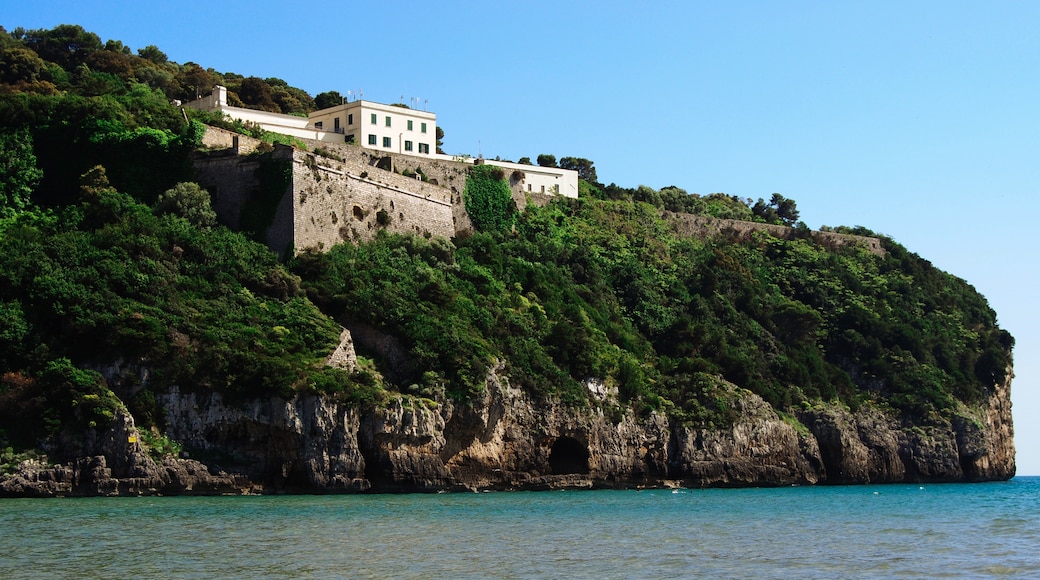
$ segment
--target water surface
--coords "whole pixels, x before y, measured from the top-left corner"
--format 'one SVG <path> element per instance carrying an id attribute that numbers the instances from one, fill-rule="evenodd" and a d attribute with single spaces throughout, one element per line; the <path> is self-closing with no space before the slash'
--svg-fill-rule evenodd
<path id="1" fill-rule="evenodd" d="M 776 489 L 530 492 L 464 494 L 127 498 L 0 500 L 0 578 L 75 577 L 122 578 L 134 577 L 455 578 L 624 578 L 711 577 L 715 578 L 1040 577 L 1040 477 L 1022 477 L 1003 483 L 780 488 Z"/>

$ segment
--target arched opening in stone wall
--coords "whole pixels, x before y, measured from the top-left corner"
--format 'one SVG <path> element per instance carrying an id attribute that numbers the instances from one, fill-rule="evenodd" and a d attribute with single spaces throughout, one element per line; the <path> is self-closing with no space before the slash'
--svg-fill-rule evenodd
<path id="1" fill-rule="evenodd" d="M 554 442 L 550 451 L 549 460 L 552 475 L 589 474 L 589 453 L 586 447 L 572 437 L 561 437 Z"/>

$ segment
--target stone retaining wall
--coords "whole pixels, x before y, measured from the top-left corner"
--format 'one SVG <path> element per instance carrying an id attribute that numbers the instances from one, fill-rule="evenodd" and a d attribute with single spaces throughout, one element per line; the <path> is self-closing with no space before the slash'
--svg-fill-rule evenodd
<path id="1" fill-rule="evenodd" d="M 666 211 L 662 211 L 661 216 L 670 223 L 680 235 L 702 237 L 728 237 L 741 240 L 749 239 L 753 233 L 763 231 L 782 239 L 791 239 L 799 236 L 799 229 L 778 225 L 719 218 Z M 872 254 L 883 256 L 885 252 L 880 239 L 832 232 L 811 231 L 810 234 L 815 242 L 832 249 L 852 245 L 862 246 Z"/>
<path id="2" fill-rule="evenodd" d="M 292 161 L 292 183 L 267 233 L 268 247 L 285 258 L 286 251 L 325 250 L 342 241 L 358 242 L 370 239 L 381 229 L 404 234 L 452 237 L 472 232 L 473 227 L 464 207 L 463 197 L 469 164 L 375 151 L 352 145 L 309 141 L 310 152 L 278 145 L 270 155 Z M 260 187 L 256 175 L 260 157 L 252 154 L 270 146 L 251 138 L 208 126 L 203 144 L 215 150 L 196 158 L 197 180 L 213 194 L 213 204 L 221 222 L 236 229 L 242 206 Z M 748 240 L 754 232 L 764 231 L 787 240 L 802 234 L 796 228 L 664 211 L 662 215 L 680 235 L 705 237 L 724 236 Z M 858 245 L 879 256 L 885 252 L 878 238 L 815 231 L 810 234 L 816 242 L 831 248 Z M 526 192 L 523 179 L 506 175 L 518 209 L 523 210 L 529 202 L 542 206 L 555 197 Z"/>

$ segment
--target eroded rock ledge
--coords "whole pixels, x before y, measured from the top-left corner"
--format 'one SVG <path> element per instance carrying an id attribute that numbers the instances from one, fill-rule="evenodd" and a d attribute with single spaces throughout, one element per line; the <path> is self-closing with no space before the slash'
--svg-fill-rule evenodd
<path id="1" fill-rule="evenodd" d="M 92 434 L 80 447 L 86 455 L 58 465 L 25 461 L 14 475 L 0 476 L 0 496 L 37 496 L 282 493 L 407 492 L 680 486 L 700 487 L 1004 480 L 1015 474 L 1009 383 L 997 386 L 986 403 L 975 409 L 963 409 L 952 421 L 926 426 L 905 425 L 874 407 L 865 406 L 853 412 L 840 406 L 818 406 L 784 419 L 759 397 L 736 388 L 738 418 L 732 426 L 712 431 L 671 424 L 663 415 L 578 409 L 559 404 L 534 402 L 499 375 L 489 376 L 484 397 L 468 406 L 400 397 L 379 408 L 351 409 L 317 395 L 260 399 L 231 404 L 216 394 L 170 392 L 158 398 L 167 417 L 167 435 L 184 446 L 185 456 L 154 461 L 140 445 L 132 417 L 124 414 L 108 432 Z"/>

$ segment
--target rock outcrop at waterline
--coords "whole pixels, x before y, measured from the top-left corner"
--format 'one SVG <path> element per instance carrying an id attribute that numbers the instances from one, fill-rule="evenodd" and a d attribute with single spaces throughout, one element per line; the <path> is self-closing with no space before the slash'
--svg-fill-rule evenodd
<path id="1" fill-rule="evenodd" d="M 0 477 L 0 496 L 41 496 L 172 494 L 387 492 L 676 486 L 762 486 L 899 482 L 1004 480 L 1015 475 L 1009 383 L 997 386 L 983 406 L 964 410 L 952 420 L 926 426 L 905 424 L 868 405 L 853 411 L 836 405 L 807 408 L 785 418 L 754 394 L 733 387 L 737 417 L 731 426 L 712 430 L 674 424 L 658 412 L 640 416 L 609 403 L 591 409 L 534 401 L 499 375 L 489 375 L 485 394 L 467 406 L 408 397 L 395 398 L 385 405 L 366 409 L 349 408 L 319 395 L 300 395 L 288 400 L 269 398 L 230 403 L 217 394 L 169 392 L 159 398 L 166 415 L 168 437 L 182 443 L 186 453 L 156 462 L 142 448 L 130 415 L 120 415 L 112 428 L 78 444 L 84 456 L 58 465 L 27 460 L 15 474 Z"/>

